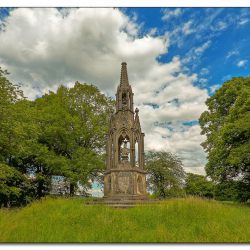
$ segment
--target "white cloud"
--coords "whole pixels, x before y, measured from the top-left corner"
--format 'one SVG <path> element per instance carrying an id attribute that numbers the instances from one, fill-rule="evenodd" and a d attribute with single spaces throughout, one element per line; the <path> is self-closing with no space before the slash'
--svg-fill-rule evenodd
<path id="1" fill-rule="evenodd" d="M 212 93 L 213 93 L 218 89 L 220 89 L 218 88 L 222 85 L 216 84 L 210 87 L 211 94 Z"/>
<path id="2" fill-rule="evenodd" d="M 200 82 L 201 86 L 205 86 L 208 82 L 208 79 L 204 78 L 199 78 L 199 84 Z"/>
<path id="3" fill-rule="evenodd" d="M 202 68 L 200 72 L 201 75 L 207 75 L 209 73 L 209 69 L 205 68 Z"/>
<path id="4" fill-rule="evenodd" d="M 195 32 L 195 29 L 191 28 L 192 24 L 192 20 L 187 21 L 189 22 L 184 23 L 183 27 L 182 28 L 182 32 L 186 35 L 188 35 Z"/>
<path id="5" fill-rule="evenodd" d="M 206 49 L 210 47 L 211 43 L 211 41 L 208 41 L 206 42 L 201 46 L 195 49 L 194 51 L 196 55 L 200 55 L 203 54 L 203 53 Z"/>
<path id="6" fill-rule="evenodd" d="M 166 21 L 172 18 L 175 18 L 181 15 L 182 13 L 182 12 L 181 8 L 176 8 L 173 10 L 171 10 L 167 8 L 168 9 L 163 9 L 163 13 L 162 20 L 165 21 Z"/>
<path id="7" fill-rule="evenodd" d="M 221 20 L 219 21 L 213 26 L 210 28 L 214 31 L 221 31 L 225 29 L 229 26 L 229 23 L 228 23 L 224 21 Z"/>
<path id="8" fill-rule="evenodd" d="M 0 64 L 9 70 L 14 81 L 23 83 L 25 94 L 30 98 L 34 98 L 50 89 L 55 90 L 60 83 L 70 86 L 76 81 L 92 83 L 96 85 L 105 93 L 114 96 L 120 73 L 120 63 L 125 60 L 128 64 L 129 79 L 135 94 L 135 105 L 140 108 L 141 123 L 146 135 L 145 148 L 150 149 L 164 149 L 175 152 L 181 156 L 187 170 L 199 171 L 204 174 L 205 154 L 199 144 L 205 139 L 200 135 L 199 125 L 187 126 L 182 123 L 197 120 L 202 112 L 206 109 L 205 101 L 208 96 L 207 91 L 194 86 L 193 82 L 197 80 L 197 75 L 187 75 L 182 72 L 184 67 L 182 58 L 175 57 L 168 63 L 158 63 L 157 58 L 161 55 L 167 53 L 170 40 L 169 36 L 154 36 L 150 33 L 139 37 L 140 24 L 136 23 L 136 17 L 128 17 L 117 9 L 74 9 L 59 11 L 55 9 L 30 9 L 20 8 L 12 11 L 10 15 L 5 21 L 5 32 L 0 32 Z M 191 55 L 197 59 L 211 45 L 209 40 L 200 47 L 193 49 Z M 163 124 L 170 122 L 175 126 L 171 129 L 160 126 L 155 126 L 156 122 Z M 160 107 L 155 109 L 145 103 L 154 103 Z"/>
<path id="9" fill-rule="evenodd" d="M 240 60 L 237 64 L 238 67 L 243 67 L 249 62 L 246 60 Z"/>
<path id="10" fill-rule="evenodd" d="M 162 128 L 162 131 L 159 131 L 158 127 L 151 127 L 152 132 L 148 135 L 146 135 L 145 139 L 145 143 L 146 149 L 153 150 L 163 150 L 170 151 L 179 155 L 182 160 L 184 165 L 184 169 L 188 172 L 192 172 L 197 173 L 204 174 L 203 166 L 205 165 L 206 161 L 206 155 L 200 145 L 201 141 L 200 129 L 199 125 L 189 127 L 187 126 L 183 126 L 179 121 L 173 125 L 175 131 L 171 131 L 167 128 Z M 205 140 L 205 137 L 202 137 L 202 140 Z"/>
<path id="11" fill-rule="evenodd" d="M 156 27 L 151 29 L 150 30 L 148 34 L 148 35 L 152 36 L 156 35 L 158 31 Z"/>
<path id="12" fill-rule="evenodd" d="M 192 62 L 193 66 L 195 66 L 200 58 L 203 54 L 211 45 L 211 40 L 208 40 L 200 46 L 199 47 L 195 47 L 191 48 L 182 60 L 182 63 L 185 64 Z"/>
<path id="13" fill-rule="evenodd" d="M 247 24 L 249 21 L 249 19 L 247 18 L 242 18 L 244 19 L 240 19 L 238 23 L 240 26 Z"/>
<path id="14" fill-rule="evenodd" d="M 239 53 L 238 49 L 234 49 L 230 51 L 229 51 L 226 56 L 226 59 L 228 59 L 232 57 L 232 56 L 236 56 L 240 54 Z"/>

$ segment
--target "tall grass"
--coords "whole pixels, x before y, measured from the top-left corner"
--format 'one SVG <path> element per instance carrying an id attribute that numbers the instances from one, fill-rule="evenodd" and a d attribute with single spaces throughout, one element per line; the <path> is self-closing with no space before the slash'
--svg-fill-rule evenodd
<path id="1" fill-rule="evenodd" d="M 11 210 L 0 210 L 0 242 L 250 242 L 250 208 L 242 206 L 223 204 L 219 202 L 192 198 L 167 200 L 159 204 L 150 204 L 127 209 L 118 209 L 112 208 L 102 205 L 85 205 L 82 199 L 45 198 L 40 201 L 35 202 L 29 206 L 21 209 Z"/>

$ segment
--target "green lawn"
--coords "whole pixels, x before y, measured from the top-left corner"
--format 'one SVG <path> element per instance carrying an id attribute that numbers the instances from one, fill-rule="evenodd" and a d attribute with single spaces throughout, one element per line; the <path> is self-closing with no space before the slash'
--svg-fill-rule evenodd
<path id="1" fill-rule="evenodd" d="M 21 209 L 8 210 L 4 209 L 0 210 L 0 242 L 250 242 L 250 208 L 245 206 L 235 205 L 193 198 L 167 200 L 159 204 L 144 205 L 126 209 L 118 209 L 107 207 L 103 205 L 84 205 L 83 199 L 46 198 Z"/>

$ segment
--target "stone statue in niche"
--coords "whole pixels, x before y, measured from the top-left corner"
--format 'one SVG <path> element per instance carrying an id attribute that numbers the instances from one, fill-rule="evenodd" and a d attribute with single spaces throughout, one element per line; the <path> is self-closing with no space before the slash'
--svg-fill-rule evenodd
<path id="1" fill-rule="evenodd" d="M 130 150 L 127 146 L 128 140 L 125 138 L 122 143 L 121 146 L 121 161 L 128 161 L 129 157 Z"/>

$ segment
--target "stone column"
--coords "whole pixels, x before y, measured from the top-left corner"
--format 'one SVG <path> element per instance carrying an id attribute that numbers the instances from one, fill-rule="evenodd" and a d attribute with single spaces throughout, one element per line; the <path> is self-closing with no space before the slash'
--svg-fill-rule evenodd
<path id="1" fill-rule="evenodd" d="M 113 138 L 114 140 L 114 144 L 113 142 L 114 148 L 114 164 L 113 168 L 117 168 L 118 166 L 118 152 L 119 148 L 118 150 L 119 145 L 117 135 L 117 133 L 114 133 L 114 138 Z"/>
<path id="2" fill-rule="evenodd" d="M 131 134 L 130 151 L 130 161 L 132 168 L 135 167 L 135 146 L 134 133 Z"/>
<path id="3" fill-rule="evenodd" d="M 144 169 L 144 166 L 145 162 L 143 161 L 145 161 L 144 157 L 145 159 L 144 146 L 144 138 L 145 134 L 143 132 L 141 135 L 141 150 L 142 148 L 141 157 L 142 157 L 141 160 L 141 168 Z"/>
<path id="4" fill-rule="evenodd" d="M 106 160 L 107 168 L 110 168 L 110 136 L 105 137 L 107 138 L 106 148 L 106 152 L 107 156 L 106 154 Z"/>

